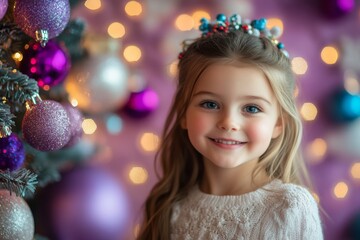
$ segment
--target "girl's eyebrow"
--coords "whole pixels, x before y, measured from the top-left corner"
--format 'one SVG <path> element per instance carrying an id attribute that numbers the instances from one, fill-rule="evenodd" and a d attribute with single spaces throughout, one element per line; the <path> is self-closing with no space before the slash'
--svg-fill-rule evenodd
<path id="1" fill-rule="evenodd" d="M 246 96 L 242 96 L 241 99 L 245 99 L 258 100 L 263 101 L 268 104 L 271 105 L 272 105 L 271 101 L 263 97 L 254 95 L 244 95 Z M 204 95 L 212 95 L 212 96 L 220 98 L 220 95 L 217 94 L 213 92 L 207 91 L 199 91 L 194 94 L 194 98 L 195 96 Z"/>

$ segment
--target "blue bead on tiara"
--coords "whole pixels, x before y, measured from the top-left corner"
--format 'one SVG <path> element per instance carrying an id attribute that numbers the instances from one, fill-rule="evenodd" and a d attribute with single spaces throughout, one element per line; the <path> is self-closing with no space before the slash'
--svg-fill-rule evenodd
<path id="1" fill-rule="evenodd" d="M 285 45 L 277 40 L 281 33 L 281 29 L 276 26 L 270 29 L 266 28 L 267 21 L 265 18 L 257 19 L 251 21 L 246 19 L 242 20 L 240 15 L 236 14 L 232 15 L 229 19 L 223 14 L 218 14 L 215 21 L 211 22 L 207 19 L 203 18 L 200 20 L 200 24 L 199 29 L 202 33 L 201 37 L 206 37 L 218 32 L 225 32 L 225 33 L 238 31 L 242 31 L 251 35 L 258 37 L 265 37 L 271 41 L 286 57 L 290 57 L 289 56 L 288 52 L 284 49 Z M 179 59 L 181 59 L 186 51 L 186 49 L 179 54 Z M 184 41 L 184 47 L 185 49 L 187 44 Z"/>

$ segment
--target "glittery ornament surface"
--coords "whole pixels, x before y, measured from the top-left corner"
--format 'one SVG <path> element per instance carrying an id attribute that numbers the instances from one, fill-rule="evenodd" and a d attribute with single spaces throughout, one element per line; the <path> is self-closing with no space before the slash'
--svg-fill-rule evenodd
<path id="1" fill-rule="evenodd" d="M 59 103 L 55 101 L 49 100 L 44 100 L 33 106 L 25 113 L 22 123 L 22 127 L 23 135 L 26 141 L 33 147 L 41 151 L 51 151 L 58 150 L 66 145 L 70 139 L 71 136 L 70 121 L 66 111 L 63 106 Z"/>
<path id="2" fill-rule="evenodd" d="M 60 45 L 54 41 L 49 41 L 45 47 L 41 47 L 39 43 L 34 43 L 29 46 L 23 53 L 23 59 L 20 63 L 19 67 L 21 72 L 34 79 L 38 82 L 38 86 L 43 88 L 50 86 L 55 86 L 63 82 L 69 71 L 70 67 L 70 60 L 68 55 Z"/>
<path id="3" fill-rule="evenodd" d="M 44 0 L 16 0 L 15 2 L 13 15 L 15 21 L 24 32 L 28 35 L 36 39 L 35 31 L 40 30 L 47 30 L 48 32 L 49 40 L 59 35 L 63 31 L 67 24 L 69 20 L 70 16 L 70 5 L 68 0 L 50 0 L 52 1 Z"/>
<path id="4" fill-rule="evenodd" d="M 20 197 L 17 197 L 13 192 L 11 196 L 9 192 L 10 191 L 2 189 L 0 192 L 0 240 L 32 240 L 34 235 L 34 220 L 30 209 L 25 200 Z"/>
<path id="5" fill-rule="evenodd" d="M 70 147 L 76 145 L 74 144 L 78 143 L 81 138 L 83 133 L 82 126 L 83 116 L 81 112 L 76 108 L 69 104 L 63 104 L 64 107 L 67 112 L 70 122 L 71 136 L 69 141 L 66 145 L 66 147 Z"/>
<path id="6" fill-rule="evenodd" d="M 9 137 L 0 138 L 0 169 L 3 170 L 9 169 L 11 171 L 17 170 L 23 163 L 25 159 L 25 153 L 24 149 L 23 144 L 16 134 L 12 133 Z"/>
<path id="7" fill-rule="evenodd" d="M 0 0 L 0 20 L 3 18 L 6 13 L 8 6 L 8 0 Z"/>

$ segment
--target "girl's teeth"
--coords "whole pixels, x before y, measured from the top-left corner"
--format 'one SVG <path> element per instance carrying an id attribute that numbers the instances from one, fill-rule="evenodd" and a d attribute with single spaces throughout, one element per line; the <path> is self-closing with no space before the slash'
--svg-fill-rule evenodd
<path id="1" fill-rule="evenodd" d="M 218 139 L 214 139 L 214 141 L 218 143 L 230 145 L 241 144 L 241 142 L 237 141 L 230 141 Z"/>

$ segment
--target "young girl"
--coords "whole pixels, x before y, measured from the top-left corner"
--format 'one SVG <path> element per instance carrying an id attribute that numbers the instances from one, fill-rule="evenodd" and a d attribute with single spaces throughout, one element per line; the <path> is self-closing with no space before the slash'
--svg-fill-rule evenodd
<path id="1" fill-rule="evenodd" d="M 204 35 L 188 45 L 180 55 L 178 85 L 174 101 L 165 125 L 162 143 L 157 159 L 161 163 L 162 177 L 152 190 L 146 201 L 144 220 L 138 239 L 223 239 L 307 239 L 312 240 L 323 239 L 322 230 L 317 204 L 309 191 L 298 184 L 307 176 L 304 165 L 299 153 L 302 131 L 301 121 L 296 108 L 294 97 L 295 82 L 291 68 L 291 64 L 282 44 L 274 39 L 274 29 L 268 32 L 265 19 L 255 20 L 251 22 L 242 22 L 239 16 L 235 15 L 228 19 L 221 13 L 214 24 L 203 20 L 200 28 Z"/>

